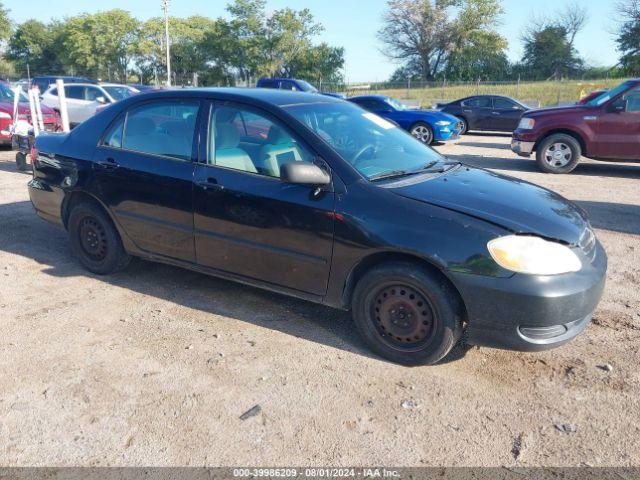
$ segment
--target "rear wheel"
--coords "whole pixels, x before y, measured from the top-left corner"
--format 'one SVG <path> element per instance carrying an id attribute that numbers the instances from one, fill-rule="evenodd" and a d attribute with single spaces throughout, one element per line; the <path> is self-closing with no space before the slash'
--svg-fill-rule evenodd
<path id="1" fill-rule="evenodd" d="M 425 123 L 419 122 L 414 125 L 410 130 L 410 134 L 423 143 L 429 145 L 433 142 L 434 138 L 433 130 L 429 125 Z"/>
<path id="2" fill-rule="evenodd" d="M 580 160 L 582 152 L 580 144 L 574 137 L 564 134 L 555 134 L 549 136 L 540 143 L 536 150 L 536 157 L 538 166 L 543 172 L 557 174 L 564 174 L 572 172 L 577 166 Z"/>
<path id="3" fill-rule="evenodd" d="M 114 273 L 125 268 L 129 263 L 131 258 L 125 251 L 118 233 L 110 218 L 106 214 L 101 207 L 93 203 L 84 202 L 73 207 L 68 220 L 68 230 L 72 250 L 84 267 L 95 274 L 104 275 Z"/>
<path id="4" fill-rule="evenodd" d="M 354 292 L 352 307 L 353 316 L 357 329 L 369 347 L 378 354 L 394 362 L 406 365 L 423 365 L 436 363 L 449 353 L 462 335 L 462 316 L 463 308 L 458 295 L 445 279 L 411 263 L 395 262 L 377 267 L 368 272 L 358 283 Z"/>

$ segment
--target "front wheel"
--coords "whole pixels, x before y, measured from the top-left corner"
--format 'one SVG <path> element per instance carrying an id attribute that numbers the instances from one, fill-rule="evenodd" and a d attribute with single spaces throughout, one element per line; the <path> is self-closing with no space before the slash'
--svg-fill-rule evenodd
<path id="1" fill-rule="evenodd" d="M 460 118 L 461 128 L 461 130 L 459 134 L 460 136 L 463 135 L 467 134 L 469 129 L 467 120 L 464 118 Z"/>
<path id="2" fill-rule="evenodd" d="M 549 136 L 540 143 L 536 150 L 536 158 L 538 166 L 544 173 L 563 174 L 572 172 L 577 166 L 580 160 L 582 152 L 580 144 L 574 137 L 564 134 L 555 134 Z"/>
<path id="3" fill-rule="evenodd" d="M 410 131 L 411 135 L 425 144 L 429 145 L 433 142 L 434 138 L 433 130 L 429 125 L 425 123 L 419 122 L 412 127 Z"/>
<path id="4" fill-rule="evenodd" d="M 72 250 L 86 269 L 98 275 L 107 275 L 123 269 L 129 264 L 131 258 L 124 249 L 119 235 L 111 220 L 100 206 L 89 202 L 76 205 L 70 213 L 68 223 L 68 231 Z"/>
<path id="5" fill-rule="evenodd" d="M 433 364 L 445 357 L 461 337 L 463 309 L 462 304 L 457 293 L 445 279 L 411 263 L 395 262 L 376 267 L 368 272 L 356 285 L 352 303 L 352 312 L 355 324 L 363 339 L 372 350 L 383 357 L 400 364 L 409 365 L 424 365 Z"/>

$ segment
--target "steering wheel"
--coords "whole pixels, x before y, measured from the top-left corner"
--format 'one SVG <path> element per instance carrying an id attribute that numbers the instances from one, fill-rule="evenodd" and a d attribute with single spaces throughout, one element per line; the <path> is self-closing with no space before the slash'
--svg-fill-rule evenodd
<path id="1" fill-rule="evenodd" d="M 371 150 L 375 151 L 375 146 L 372 144 L 367 144 L 358 150 L 358 151 L 352 159 L 350 163 L 353 165 L 357 165 L 356 164 L 360 159 L 367 151 Z"/>

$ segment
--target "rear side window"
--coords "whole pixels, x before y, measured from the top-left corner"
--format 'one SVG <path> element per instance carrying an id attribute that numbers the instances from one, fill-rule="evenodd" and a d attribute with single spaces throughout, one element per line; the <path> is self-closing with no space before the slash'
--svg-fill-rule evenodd
<path id="1" fill-rule="evenodd" d="M 462 105 L 466 107 L 483 108 L 492 108 L 492 103 L 490 97 L 474 97 L 463 102 Z"/>
<path id="2" fill-rule="evenodd" d="M 276 81 L 272 79 L 264 79 L 260 82 L 262 88 L 277 88 L 278 86 L 277 81 Z"/>
<path id="3" fill-rule="evenodd" d="M 182 160 L 191 160 L 193 142 L 199 103 L 192 101 L 164 101 L 144 105 L 128 111 L 125 122 L 122 143 L 122 148 L 147 154 L 164 156 Z M 113 142 L 117 142 L 116 136 Z"/>
<path id="4" fill-rule="evenodd" d="M 85 87 L 79 86 L 65 86 L 65 94 L 66 98 L 71 99 L 84 100 L 85 91 Z"/>

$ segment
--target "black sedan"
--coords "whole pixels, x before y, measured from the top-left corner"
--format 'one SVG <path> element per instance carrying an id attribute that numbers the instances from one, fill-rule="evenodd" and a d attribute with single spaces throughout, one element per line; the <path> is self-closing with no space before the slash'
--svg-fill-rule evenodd
<path id="1" fill-rule="evenodd" d="M 133 255 L 182 267 L 352 311 L 355 325 L 370 348 L 387 359 L 406 364 L 431 364 L 443 358 L 466 331 L 468 343 L 517 350 L 542 350 L 566 343 L 586 328 L 603 291 L 607 260 L 581 209 L 552 192 L 528 183 L 449 161 L 387 121 L 348 102 L 329 97 L 263 89 L 196 89 L 154 92 L 131 97 L 97 114 L 68 134 L 40 135 L 34 150 L 34 175 L 29 184 L 30 197 L 38 215 L 67 229 L 72 252 L 89 271 L 103 276 L 127 267 Z"/>
<path id="2" fill-rule="evenodd" d="M 531 108 L 510 97 L 489 95 L 478 95 L 457 100 L 449 103 L 441 104 L 437 106 L 440 111 L 456 116 L 463 122 L 462 134 L 472 130 L 513 132 L 518 126 L 521 116 Z"/>

